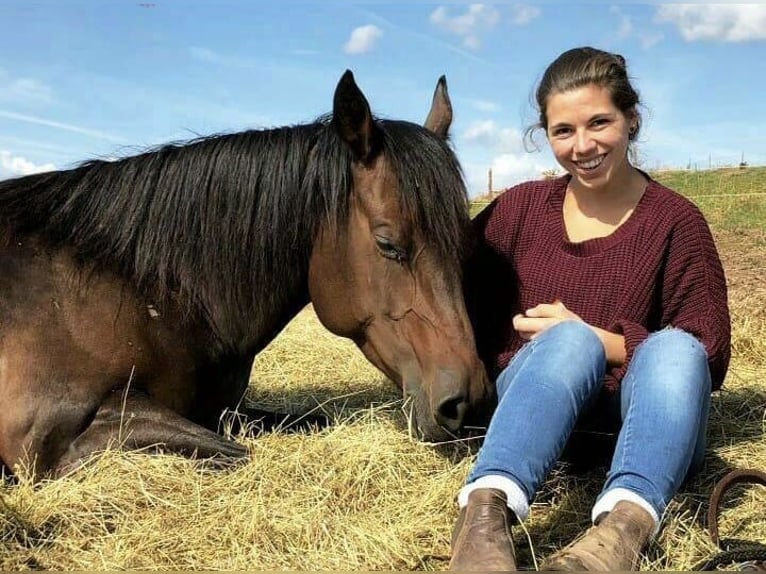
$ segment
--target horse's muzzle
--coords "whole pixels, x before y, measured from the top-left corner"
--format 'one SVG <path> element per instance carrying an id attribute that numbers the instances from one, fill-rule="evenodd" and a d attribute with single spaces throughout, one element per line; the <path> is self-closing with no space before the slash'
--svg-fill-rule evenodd
<path id="1" fill-rule="evenodd" d="M 478 382 L 459 375 L 455 370 L 439 370 L 435 377 L 429 381 L 405 384 L 405 398 L 410 399 L 414 413 L 414 419 L 421 439 L 430 442 L 441 442 L 458 438 L 470 433 L 478 426 L 486 427 L 486 422 L 489 417 L 489 389 L 486 384 L 486 378 L 480 378 Z M 471 392 L 478 388 L 480 392 Z"/>
<path id="2" fill-rule="evenodd" d="M 462 383 L 450 372 L 443 372 L 437 379 L 432 399 L 432 413 L 436 423 L 450 433 L 456 434 L 462 429 L 465 417 L 470 407 L 467 386 Z"/>

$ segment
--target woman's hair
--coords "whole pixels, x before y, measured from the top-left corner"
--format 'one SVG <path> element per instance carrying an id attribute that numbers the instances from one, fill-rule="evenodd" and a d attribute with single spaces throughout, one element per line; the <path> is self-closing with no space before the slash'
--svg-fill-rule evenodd
<path id="1" fill-rule="evenodd" d="M 526 129 L 525 138 L 531 141 L 533 132 L 540 128 L 547 132 L 548 125 L 547 108 L 548 99 L 552 95 L 594 84 L 608 90 L 611 96 L 612 102 L 625 116 L 635 118 L 635 128 L 629 133 L 629 141 L 633 142 L 637 138 L 641 124 L 641 117 L 637 107 L 640 103 L 638 92 L 632 87 L 628 74 L 625 60 L 622 56 L 590 47 L 580 47 L 566 51 L 556 58 L 546 69 L 535 93 L 536 106 L 539 114 L 538 121 Z"/>

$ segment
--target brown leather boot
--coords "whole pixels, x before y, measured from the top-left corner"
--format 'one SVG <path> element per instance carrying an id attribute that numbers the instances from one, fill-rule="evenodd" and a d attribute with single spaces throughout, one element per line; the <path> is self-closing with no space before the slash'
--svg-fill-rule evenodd
<path id="1" fill-rule="evenodd" d="M 594 526 L 589 529 L 579 540 L 550 557 L 540 568 L 544 571 L 625 571 L 636 570 L 640 559 L 640 555 L 653 533 L 655 526 L 654 520 L 650 514 L 637 504 L 622 500 Z"/>
<path id="2" fill-rule="evenodd" d="M 507 505 L 505 493 L 497 489 L 481 488 L 470 493 L 466 506 L 461 510 L 452 534 L 452 558 L 448 569 L 456 571 L 516 571 L 515 555 L 511 532 L 511 527 L 516 517 Z"/>

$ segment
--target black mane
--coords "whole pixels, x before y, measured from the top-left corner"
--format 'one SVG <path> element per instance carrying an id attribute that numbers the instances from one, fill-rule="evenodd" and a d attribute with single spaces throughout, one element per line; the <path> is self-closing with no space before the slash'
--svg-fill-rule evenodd
<path id="1" fill-rule="evenodd" d="M 266 309 L 305 288 L 308 261 L 317 227 L 326 221 L 341 228 L 348 213 L 351 156 L 327 116 L 311 124 L 206 137 L 182 144 L 169 144 L 155 150 L 111 162 L 95 160 L 70 170 L 38 174 L 0 182 L 0 220 L 18 233 L 37 233 L 53 246 L 70 246 L 80 261 L 110 268 L 138 286 L 141 292 L 160 301 L 171 296 L 187 301 L 200 316 L 210 317 L 214 309 L 230 309 L 229 313 Z M 385 120 L 377 122 L 383 133 L 383 150 L 399 178 L 403 207 L 444 262 L 459 262 L 468 225 L 467 197 L 459 165 L 448 144 L 424 128 L 408 122 Z"/>

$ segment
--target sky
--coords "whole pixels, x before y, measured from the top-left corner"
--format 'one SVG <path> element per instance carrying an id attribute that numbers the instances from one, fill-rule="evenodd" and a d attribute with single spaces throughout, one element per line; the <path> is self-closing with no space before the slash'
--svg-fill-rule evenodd
<path id="1" fill-rule="evenodd" d="M 766 165 L 766 4 L 558 2 L 514 3 L 306 0 L 1 0 L 0 5 L 0 179 L 41 171 L 70 168 L 87 159 L 123 157 L 168 142 L 206 135 L 311 122 L 331 110 L 334 89 L 345 70 L 350 69 L 377 117 L 424 122 L 438 78 L 445 74 L 455 115 L 450 140 L 462 164 L 470 196 L 486 193 L 492 172 L 492 188 L 498 190 L 558 168 L 542 132 L 535 135 L 536 150 L 524 143 L 523 133 L 537 119 L 532 96 L 545 67 L 565 49 L 588 45 L 624 55 L 630 76 L 641 96 L 643 125 L 637 148 L 639 164 L 646 169 L 681 168 L 703 169 L 746 162 L 751 165 Z"/>

